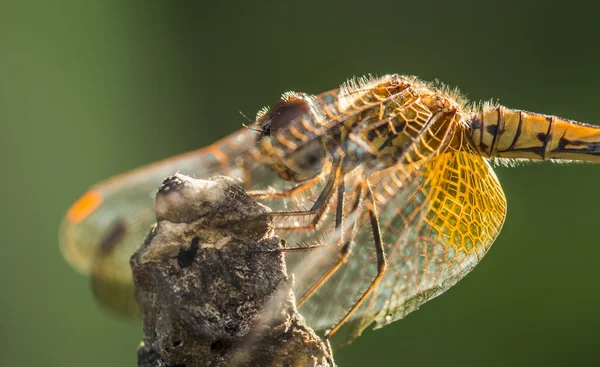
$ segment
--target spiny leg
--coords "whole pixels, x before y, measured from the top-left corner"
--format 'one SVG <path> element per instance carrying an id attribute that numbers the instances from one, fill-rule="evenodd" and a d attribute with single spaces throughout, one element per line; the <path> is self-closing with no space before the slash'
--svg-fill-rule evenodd
<path id="1" fill-rule="evenodd" d="M 342 167 L 341 159 L 333 165 L 333 169 L 331 173 L 331 177 L 327 182 L 311 209 L 302 211 L 289 211 L 265 213 L 265 215 L 278 217 L 301 216 L 309 216 L 314 215 L 314 217 L 309 224 L 302 226 L 280 227 L 275 228 L 276 230 L 287 231 L 308 231 L 315 230 L 321 219 L 330 201 L 333 191 L 336 186 L 340 187 L 340 176 L 343 182 L 343 176 L 341 172 Z"/>
<path id="2" fill-rule="evenodd" d="M 340 237 L 340 241 L 335 244 L 344 243 L 339 252 L 335 261 L 307 291 L 301 296 L 297 302 L 297 307 L 299 307 L 315 293 L 322 285 L 326 283 L 329 279 L 346 261 L 349 255 L 350 244 L 352 239 L 350 239 L 344 242 L 343 237 Z M 336 213 L 336 231 L 343 227 L 343 207 L 341 210 L 339 204 Z M 356 193 L 356 199 L 351 209 L 350 213 L 355 213 L 358 208 L 362 194 L 362 187 L 359 186 Z M 343 202 L 343 189 L 345 185 L 341 184 L 338 190 L 338 201 Z M 356 228 L 357 220 L 352 225 L 351 234 L 353 234 Z"/>
<path id="3" fill-rule="evenodd" d="M 370 204 L 368 207 L 368 211 L 375 245 L 377 260 L 377 274 L 369 286 L 358 300 L 338 323 L 325 333 L 325 338 L 329 339 L 350 317 L 360 306 L 375 288 L 383 276 L 387 267 L 387 262 L 385 256 L 378 217 L 374 195 L 371 187 L 368 181 L 365 184 L 367 188 L 367 198 Z"/>
<path id="4" fill-rule="evenodd" d="M 248 195 L 253 198 L 264 199 L 276 199 L 290 197 L 295 195 L 299 193 L 310 189 L 313 187 L 322 179 L 321 176 L 316 176 L 316 177 L 300 183 L 287 190 L 275 192 L 261 191 L 257 190 L 248 192 Z"/>
<path id="5" fill-rule="evenodd" d="M 343 177 L 341 179 L 341 183 L 338 187 L 338 192 L 337 197 L 338 203 L 342 203 L 336 206 L 336 230 L 342 227 L 343 223 L 343 215 L 345 187 Z M 337 245 L 343 241 L 343 233 L 340 233 L 340 240 L 334 243 L 322 244 L 318 244 L 310 246 L 306 246 L 298 248 L 285 248 L 279 251 L 284 253 L 305 252 L 321 249 L 325 247 L 333 245 Z M 360 186 L 357 191 L 357 195 L 355 204 L 353 206 L 352 212 L 354 212 L 358 206 L 360 200 L 361 190 Z M 356 225 L 354 222 L 353 227 L 353 232 Z"/>

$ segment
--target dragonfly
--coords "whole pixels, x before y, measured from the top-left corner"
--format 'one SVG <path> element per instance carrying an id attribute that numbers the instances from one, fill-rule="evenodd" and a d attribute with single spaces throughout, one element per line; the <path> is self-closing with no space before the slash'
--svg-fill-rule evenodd
<path id="1" fill-rule="evenodd" d="M 276 234 L 285 239 L 288 270 L 296 275 L 295 288 L 301 313 L 315 329 L 326 330 L 326 336 L 339 335 L 341 341 L 350 342 L 369 327 L 380 328 L 411 313 L 461 280 L 486 254 L 502 228 L 507 210 L 506 198 L 492 167 L 498 164 L 510 165 L 522 161 L 600 161 L 600 127 L 563 118 L 513 109 L 492 102 L 470 103 L 457 91 L 440 84 L 423 82 L 416 77 L 393 75 L 352 79 L 335 89 L 316 95 L 287 91 L 273 107 L 260 110 L 252 124 L 207 147 L 135 169 L 95 185 L 71 206 L 60 227 L 60 243 L 65 258 L 78 270 L 91 276 L 93 293 L 104 307 L 131 318 L 139 313 L 134 297 L 129 259 L 155 221 L 153 198 L 163 179 L 177 172 L 201 179 L 223 174 L 237 179 L 252 196 L 272 207 Z"/>

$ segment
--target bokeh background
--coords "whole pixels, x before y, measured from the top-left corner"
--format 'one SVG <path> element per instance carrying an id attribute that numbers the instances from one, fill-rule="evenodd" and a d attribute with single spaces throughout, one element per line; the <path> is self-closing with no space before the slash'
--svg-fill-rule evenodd
<path id="1" fill-rule="evenodd" d="M 89 186 L 106 177 L 167 156 L 204 146 L 240 127 L 245 121 L 237 111 L 253 116 L 260 107 L 274 103 L 281 93 L 290 89 L 314 93 L 326 90 L 354 75 L 396 73 L 417 75 L 427 80 L 438 79 L 461 88 L 472 100 L 496 98 L 506 105 L 599 124 L 600 40 L 596 9 L 584 1 L 356 1 L 234 1 L 212 2 L 149 1 L 139 2 L 111 1 L 0 1 L 0 160 L 2 169 L 0 242 L 0 364 L 8 366 L 136 366 L 136 348 L 141 337 L 141 324 L 112 317 L 95 305 L 86 278 L 72 270 L 61 257 L 57 241 L 57 227 L 66 208 Z M 365 335 L 335 356 L 340 366 L 455 366 L 518 366 L 587 365 L 597 363 L 600 334 L 600 243 L 599 238 L 600 166 L 535 164 L 517 168 L 496 170 L 509 201 L 509 214 L 501 235 L 484 261 L 461 283 L 404 320 Z"/>

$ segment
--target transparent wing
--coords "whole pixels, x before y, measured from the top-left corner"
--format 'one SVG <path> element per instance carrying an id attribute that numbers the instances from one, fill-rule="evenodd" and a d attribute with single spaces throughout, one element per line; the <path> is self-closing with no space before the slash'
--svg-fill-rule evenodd
<path id="1" fill-rule="evenodd" d="M 134 315 L 137 311 L 133 298 L 131 273 L 129 259 L 135 250 L 142 242 L 155 220 L 154 205 L 154 197 L 163 179 L 177 172 L 196 177 L 204 177 L 219 174 L 239 178 L 244 178 L 243 161 L 251 152 L 255 139 L 255 132 L 247 129 L 242 129 L 209 147 L 161 161 L 112 178 L 93 187 L 71 207 L 61 225 L 60 232 L 60 243 L 64 256 L 75 268 L 84 273 L 92 273 L 94 291 L 99 301 L 111 310 L 126 315 Z"/>
<path id="2" fill-rule="evenodd" d="M 91 273 L 93 290 L 98 301 L 111 311 L 128 316 L 134 316 L 138 312 L 133 295 L 132 280 L 129 258 L 142 242 L 155 220 L 154 197 L 163 179 L 177 172 L 198 178 L 206 178 L 216 175 L 224 175 L 241 180 L 246 189 L 262 190 L 269 187 L 280 191 L 291 185 L 283 180 L 262 163 L 260 155 L 255 148 L 257 132 L 252 129 L 241 129 L 208 147 L 151 164 L 109 179 L 94 186 L 70 208 L 60 227 L 60 243 L 64 256 L 75 268 L 84 273 Z M 303 208 L 307 197 L 319 189 L 315 188 L 300 195 L 292 196 L 271 201 L 279 208 Z M 335 105 L 338 91 L 333 89 L 314 98 L 320 106 Z"/>
<path id="3" fill-rule="evenodd" d="M 378 202 L 379 217 L 388 264 L 384 277 L 370 296 L 352 316 L 347 324 L 333 338 L 339 342 L 348 342 L 358 336 L 365 328 L 374 323 L 376 328 L 381 327 L 410 313 L 429 300 L 442 293 L 467 274 L 485 254 L 499 233 L 505 217 L 506 203 L 504 195 L 495 175 L 486 161 L 474 152 L 450 150 L 435 157 L 413 174 L 406 174 L 407 167 L 398 166 L 380 177 L 374 186 Z M 364 290 L 376 274 L 375 258 L 371 233 L 368 229 L 368 218 L 361 214 L 358 220 L 360 230 L 356 234 L 348 263 L 307 302 L 301 311 L 313 326 L 319 329 L 326 329 L 334 325 Z"/>
<path id="4" fill-rule="evenodd" d="M 362 318 L 360 328 L 365 328 L 374 320 L 378 328 L 403 317 L 424 303 L 447 290 L 466 275 L 485 255 L 501 230 L 506 214 L 506 199 L 496 176 L 487 162 L 479 155 L 462 151 L 443 154 L 431 162 L 425 173 L 427 179 L 415 194 L 413 201 L 405 206 L 398 205 L 393 201 L 382 210 L 382 224 L 384 228 L 384 241 L 388 247 L 389 270 L 369 303 L 365 305 L 364 313 L 373 315 L 373 320 Z"/>

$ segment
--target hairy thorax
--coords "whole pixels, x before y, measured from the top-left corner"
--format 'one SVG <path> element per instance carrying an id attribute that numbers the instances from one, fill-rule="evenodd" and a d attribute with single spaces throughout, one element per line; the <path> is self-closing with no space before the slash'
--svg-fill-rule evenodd
<path id="1" fill-rule="evenodd" d="M 257 119 L 262 131 L 256 142 L 266 163 L 284 179 L 292 181 L 302 181 L 316 176 L 329 166 L 341 167 L 342 171 L 349 172 L 361 165 L 370 170 L 380 171 L 398 164 L 409 165 L 427 161 L 427 159 L 448 149 L 473 149 L 463 117 L 470 115 L 465 109 L 465 105 L 450 92 L 407 77 L 392 75 L 376 79 L 350 81 L 342 86 L 337 98 L 319 103 L 311 96 L 295 92 L 286 93 L 272 109 L 261 111 Z"/>

